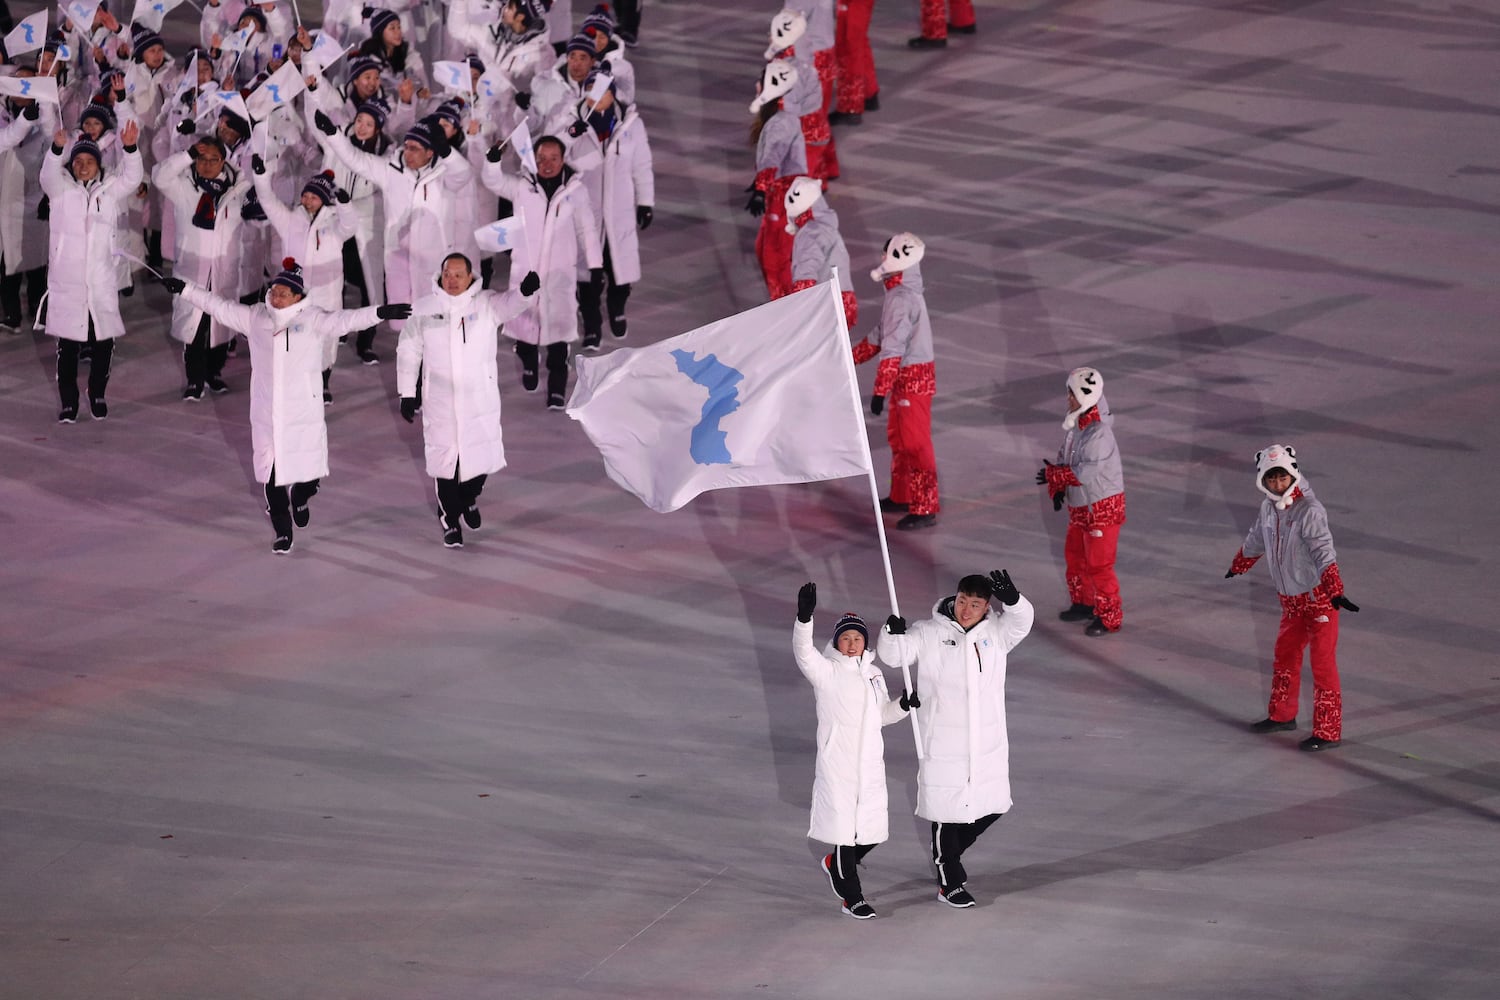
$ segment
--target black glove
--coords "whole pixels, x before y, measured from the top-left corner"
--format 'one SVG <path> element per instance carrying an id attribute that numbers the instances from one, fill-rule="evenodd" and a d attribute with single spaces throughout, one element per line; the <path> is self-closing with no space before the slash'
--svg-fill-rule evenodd
<path id="1" fill-rule="evenodd" d="M 1360 609 L 1359 607 L 1347 599 L 1346 595 L 1340 594 L 1331 598 L 1331 604 L 1336 608 L 1341 608 L 1348 611 L 1358 613 Z"/>
<path id="2" fill-rule="evenodd" d="M 400 413 L 403 419 L 408 423 L 413 423 L 418 410 L 417 400 L 413 397 L 402 397 L 400 400 Z"/>
<path id="3" fill-rule="evenodd" d="M 1013 606 L 1020 600 L 1020 593 L 1013 583 L 1008 572 L 1004 570 L 996 570 L 991 572 L 990 579 L 994 595 L 1006 606 Z"/>
<path id="4" fill-rule="evenodd" d="M 22 111 L 22 115 L 25 119 L 33 122 L 38 120 L 40 113 L 39 105 L 34 101 Z"/>
<path id="5" fill-rule="evenodd" d="M 524 111 L 529 109 L 531 101 L 531 94 L 524 92 L 517 92 L 515 95 L 515 102 L 518 107 Z"/>
<path id="6" fill-rule="evenodd" d="M 638 230 L 643 231 L 649 228 L 653 221 L 654 217 L 653 207 L 649 206 L 638 206 L 636 209 L 636 221 Z"/>
<path id="7" fill-rule="evenodd" d="M 872 395 L 870 403 L 870 409 L 872 414 L 878 416 L 882 414 L 884 408 L 885 398 L 883 395 Z"/>
<path id="8" fill-rule="evenodd" d="M 264 175 L 266 171 L 265 163 L 262 157 L 258 154 L 253 154 L 251 158 L 251 170 L 257 175 Z"/>
<path id="9" fill-rule="evenodd" d="M 578 138 L 584 135 L 588 130 L 588 124 L 581 120 L 576 120 L 567 128 L 567 134 L 573 138 Z"/>
<path id="10" fill-rule="evenodd" d="M 1228 569 L 1224 575 L 1224 579 L 1230 579 L 1237 575 L 1232 568 L 1229 571 Z"/>
<path id="11" fill-rule="evenodd" d="M 434 121 L 431 125 L 433 134 L 432 145 L 434 156 L 439 159 L 448 157 L 452 150 L 452 146 L 442 129 L 440 124 Z"/>
<path id="12" fill-rule="evenodd" d="M 1036 484 L 1041 485 L 1047 485 L 1047 480 L 1046 469 L 1051 467 L 1052 463 L 1043 458 L 1044 467 L 1036 472 Z"/>
<path id="13" fill-rule="evenodd" d="M 498 163 L 502 157 L 502 151 L 500 146 L 496 145 L 489 148 L 486 154 L 487 161 L 493 163 Z"/>
<path id="14" fill-rule="evenodd" d="M 602 288 L 605 282 L 605 269 L 602 267 L 590 268 L 590 284 L 596 288 Z"/>
<path id="15" fill-rule="evenodd" d="M 765 213 L 765 193 L 757 189 L 753 191 L 746 205 L 746 209 L 753 217 L 758 218 Z"/>
<path id="16" fill-rule="evenodd" d="M 895 635 L 905 634 L 906 630 L 906 623 L 905 619 L 897 615 L 890 615 L 886 622 L 886 627 L 890 634 Z"/>
<path id="17" fill-rule="evenodd" d="M 1064 505 L 1066 495 L 1064 491 L 1060 491 L 1051 495 L 1053 506 L 1055 511 L 1061 511 Z"/>
<path id="18" fill-rule="evenodd" d="M 319 110 L 314 113 L 314 125 L 319 131 L 328 136 L 334 136 L 337 132 L 337 128 L 333 122 L 324 111 Z"/>
<path id="19" fill-rule="evenodd" d="M 376 308 L 377 318 L 384 320 L 404 320 L 410 317 L 412 310 L 410 303 L 385 304 Z"/>
<path id="20" fill-rule="evenodd" d="M 193 120 L 185 118 L 177 124 L 176 131 L 181 135 L 190 135 L 194 133 L 195 127 Z"/>
<path id="21" fill-rule="evenodd" d="M 798 602 L 797 621 L 805 623 L 810 622 L 816 606 L 816 585 L 812 582 L 807 582 L 798 591 Z"/>
<path id="22" fill-rule="evenodd" d="M 176 295 L 182 294 L 186 287 L 186 282 L 179 278 L 172 276 L 168 276 L 161 279 L 161 283 L 171 294 Z"/>
<path id="23" fill-rule="evenodd" d="M 536 271 L 530 271 L 523 278 L 518 287 L 523 296 L 528 297 L 536 293 L 539 289 L 541 284 L 539 276 Z"/>
<path id="24" fill-rule="evenodd" d="M 38 204 L 37 217 L 38 221 L 50 221 L 50 200 L 48 196 L 43 195 Z"/>
<path id="25" fill-rule="evenodd" d="M 335 192 L 335 198 L 339 204 L 349 204 L 351 200 L 351 196 L 348 190 L 339 187 Z"/>
<path id="26" fill-rule="evenodd" d="M 899 700 L 899 704 L 902 709 L 908 712 L 921 706 L 920 700 L 916 692 L 907 693 L 904 689 Z"/>

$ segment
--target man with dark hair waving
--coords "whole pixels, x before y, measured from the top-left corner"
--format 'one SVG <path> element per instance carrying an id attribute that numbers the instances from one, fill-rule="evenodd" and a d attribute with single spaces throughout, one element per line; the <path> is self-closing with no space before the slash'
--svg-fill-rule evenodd
<path id="1" fill-rule="evenodd" d="M 890 615 L 876 650 L 883 661 L 895 667 L 917 665 L 916 688 L 921 697 L 916 712 L 922 742 L 916 815 L 931 821 L 932 856 L 938 876 L 938 899 L 959 909 L 974 906 L 960 856 L 1012 805 L 1005 703 L 1006 655 L 1031 631 L 1035 609 L 1018 591 L 1006 570 L 995 570 L 988 576 L 970 575 L 960 579 L 956 593 L 937 602 L 931 618 L 908 627 L 902 617 Z M 1004 606 L 998 614 L 989 603 L 993 596 Z"/>

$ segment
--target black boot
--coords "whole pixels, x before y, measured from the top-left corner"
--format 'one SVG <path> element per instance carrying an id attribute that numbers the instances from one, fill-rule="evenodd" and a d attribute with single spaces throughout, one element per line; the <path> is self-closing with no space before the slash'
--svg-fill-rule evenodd
<path id="1" fill-rule="evenodd" d="M 1084 621 L 1094 617 L 1094 608 L 1074 601 L 1069 608 L 1059 613 L 1059 620 L 1066 622 Z"/>

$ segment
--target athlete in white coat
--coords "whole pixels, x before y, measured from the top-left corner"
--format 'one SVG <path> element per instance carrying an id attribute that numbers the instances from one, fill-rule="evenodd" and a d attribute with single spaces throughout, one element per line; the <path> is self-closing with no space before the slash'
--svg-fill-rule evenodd
<path id="1" fill-rule="evenodd" d="M 322 112 L 315 113 L 315 126 L 325 135 L 328 148 L 356 173 L 380 188 L 384 213 L 385 283 L 387 300 L 409 302 L 415 289 L 426 288 L 431 276 L 439 271 L 442 260 L 457 241 L 455 227 L 459 198 L 466 197 L 474 175 L 463 155 L 453 155 L 440 127 L 430 119 L 423 119 L 407 130 L 400 150 L 388 160 L 356 149 Z M 391 324 L 399 332 L 400 324 Z"/>
<path id="2" fill-rule="evenodd" d="M 113 251 L 123 204 L 139 187 L 143 176 L 137 144 L 139 128 L 132 120 L 121 133 L 122 153 L 119 170 L 105 172 L 99 147 L 87 138 L 74 142 L 65 167 L 63 157 L 67 136 L 60 128 L 54 135 L 50 153 L 43 162 L 40 183 L 50 203 L 49 278 L 47 333 L 58 338 L 57 377 L 61 406 L 59 422 L 73 423 L 78 411 L 77 367 L 80 343 L 94 344 L 88 390 L 91 415 L 98 420 L 107 417 L 106 392 L 114 340 L 125 332 L 119 309 Z"/>
<path id="3" fill-rule="evenodd" d="M 333 171 L 314 174 L 301 189 L 298 208 L 290 208 L 282 204 L 271 189 L 265 165 L 258 155 L 252 159 L 252 172 L 262 208 L 279 237 L 285 254 L 301 263 L 307 298 L 314 307 L 327 311 L 341 310 L 343 306 L 344 265 L 344 244 L 356 234 L 357 220 L 348 192 L 336 187 Z M 332 403 L 330 380 L 337 353 L 338 340 L 326 342 L 322 372 L 324 405 Z"/>
<path id="4" fill-rule="evenodd" d="M 560 139 L 544 135 L 533 144 L 538 174 L 519 178 L 503 172 L 498 148 L 490 149 L 481 179 L 491 191 L 511 201 L 515 211 L 524 221 L 524 238 L 512 252 L 510 278 L 513 288 L 527 272 L 537 271 L 543 285 L 533 304 L 510 324 L 507 334 L 517 341 L 516 350 L 523 366 L 522 385 L 528 392 L 538 388 L 539 346 L 547 346 L 547 408 L 563 410 L 568 372 L 568 344 L 578 339 L 575 273 L 581 255 L 595 285 L 602 288 L 604 276 L 601 251 L 591 201 L 581 179 L 564 163 L 565 151 Z"/>
<path id="5" fill-rule="evenodd" d="M 618 339 L 627 335 L 625 308 L 633 284 L 641 279 L 640 232 L 651 226 L 654 216 L 654 179 L 651 150 L 646 128 L 634 108 L 616 101 L 613 82 L 593 108 L 580 107 L 580 114 L 587 113 L 570 131 L 575 140 L 569 154 L 576 157 L 582 152 L 600 165 L 581 173 L 596 213 L 606 281 L 605 299 L 611 332 Z M 586 271 L 580 268 L 577 295 L 583 323 L 583 350 L 598 349 L 602 336 L 599 288 Z"/>
<path id="6" fill-rule="evenodd" d="M 502 293 L 484 290 L 474 274 L 472 262 L 462 253 L 447 256 L 432 292 L 413 304 L 413 317 L 401 332 L 397 350 L 397 381 L 403 419 L 412 423 L 418 410 L 419 387 L 427 474 L 434 478 L 445 547 L 463 547 L 462 524 L 477 530 L 482 523 L 477 501 L 487 476 L 506 466 L 500 422 L 501 408 L 497 367 L 497 335 L 500 327 L 526 308 L 526 299 L 541 287 L 537 274 L 528 272 L 515 290 Z"/>
<path id="7" fill-rule="evenodd" d="M 960 580 L 956 594 L 937 603 L 931 619 L 914 624 L 908 633 L 904 619 L 891 615 L 877 647 L 881 659 L 896 668 L 917 664 L 921 704 L 916 711 L 924 750 L 919 766 L 917 815 L 931 822 L 932 855 L 938 877 L 938 899 L 958 908 L 976 905 L 967 888 L 961 854 L 1012 805 L 1005 700 L 1007 654 L 1031 631 L 1035 609 L 1018 591 L 1005 570 L 985 576 L 969 575 Z M 999 615 L 989 605 L 993 595 L 1005 606 Z"/>
<path id="8" fill-rule="evenodd" d="M 252 365 L 250 412 L 254 473 L 265 487 L 266 508 L 277 536 L 272 551 L 282 555 L 292 549 L 294 527 L 306 527 L 310 517 L 308 502 L 318 489 L 320 479 L 328 474 L 327 430 L 319 386 L 325 341 L 374 324 L 379 319 L 398 319 L 410 315 L 410 305 L 400 304 L 330 312 L 319 309 L 306 299 L 301 271 L 290 258 L 272 282 L 264 302 L 245 306 L 173 276 L 163 280 L 168 289 L 221 323 L 247 335 Z"/>
<path id="9" fill-rule="evenodd" d="M 891 699 L 873 653 L 868 648 L 868 631 L 862 618 L 847 612 L 836 624 L 832 641 L 819 654 L 813 642 L 812 615 L 816 605 L 816 586 L 809 581 L 799 590 L 797 619 L 793 627 L 793 650 L 797 665 L 814 688 L 818 720 L 817 745 L 809 837 L 835 846 L 821 864 L 842 904 L 842 911 L 861 920 L 875 917 L 875 911 L 865 900 L 856 867 L 868 852 L 888 838 L 888 811 L 882 727 L 901 720 L 916 703 L 903 692 L 899 699 Z"/>
<path id="10" fill-rule="evenodd" d="M 43 193 L 39 185 L 40 168 L 50 146 L 50 139 L 57 126 L 56 112 L 51 105 L 41 105 L 33 99 L 5 98 L 0 129 L 0 273 L 0 331 L 19 333 L 24 318 L 21 303 L 21 285 L 25 281 L 30 315 L 34 318 L 46 289 L 46 255 L 48 224 L 42 209 Z M 35 75 L 28 70 L 17 75 Z"/>

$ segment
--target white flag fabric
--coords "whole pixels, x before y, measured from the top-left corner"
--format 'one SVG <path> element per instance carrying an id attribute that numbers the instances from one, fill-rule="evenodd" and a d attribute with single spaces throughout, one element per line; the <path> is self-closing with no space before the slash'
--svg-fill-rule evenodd
<path id="1" fill-rule="evenodd" d="M 29 98 L 54 104 L 59 104 L 57 82 L 54 76 L 37 76 L 25 78 L 12 77 L 0 77 L 0 96 Z"/>
<path id="2" fill-rule="evenodd" d="M 56 48 L 53 73 L 55 73 L 57 64 L 70 62 L 74 53 L 71 46 L 65 43 L 59 43 Z"/>
<path id="3" fill-rule="evenodd" d="M 78 31 L 87 34 L 91 31 L 95 15 L 99 5 L 99 0 L 69 0 L 61 6 L 63 12 Z"/>
<path id="4" fill-rule="evenodd" d="M 467 94 L 472 92 L 472 75 L 468 62 L 444 61 L 435 61 L 431 68 L 431 80 L 448 92 Z"/>
<path id="5" fill-rule="evenodd" d="M 46 41 L 48 18 L 48 12 L 44 10 L 28 16 L 21 21 L 5 36 L 4 43 L 6 53 L 11 60 L 20 55 L 42 49 Z"/>
<path id="6" fill-rule="evenodd" d="M 590 106 L 596 106 L 613 82 L 612 77 L 602 72 L 595 75 L 595 80 L 587 95 L 587 100 Z"/>
<path id="7" fill-rule="evenodd" d="M 702 492 L 720 488 L 820 481 L 869 473 L 868 447 L 837 284 L 824 283 L 649 347 L 616 350 L 601 358 L 578 358 L 578 382 L 566 409 L 602 453 L 609 477 L 659 513 L 676 510 Z"/>
<path id="8" fill-rule="evenodd" d="M 154 31 L 160 31 L 166 14 L 182 4 L 185 0 L 136 0 L 132 22 L 149 28 Z"/>
<path id="9" fill-rule="evenodd" d="M 314 44 L 308 54 L 314 59 L 319 67 L 326 69 L 331 66 L 346 54 L 345 48 L 331 35 L 324 31 L 314 33 Z"/>
<path id="10" fill-rule="evenodd" d="M 484 100 L 499 100 L 514 90 L 505 73 L 498 66 L 488 70 L 479 77 L 476 87 L 477 96 Z"/>
<path id="11" fill-rule="evenodd" d="M 516 153 L 527 170 L 534 176 L 537 171 L 537 165 L 530 132 L 526 121 L 522 120 L 507 138 L 507 142 Z"/>
<path id="12" fill-rule="evenodd" d="M 246 108 L 256 120 L 265 119 L 273 111 L 290 106 L 294 98 L 305 90 L 305 81 L 297 67 L 289 60 L 255 89 L 245 102 Z"/>
<path id="13" fill-rule="evenodd" d="M 207 89 L 201 92 L 197 117 L 201 119 L 210 113 L 215 113 L 226 108 L 248 122 L 251 118 L 246 102 L 237 91 L 229 91 L 213 89 L 214 84 L 209 84 Z"/>
<path id="14" fill-rule="evenodd" d="M 221 49 L 225 52 L 243 53 L 249 46 L 250 39 L 256 31 L 253 25 L 235 31 L 222 40 Z"/>
<path id="15" fill-rule="evenodd" d="M 526 236 L 524 225 L 524 216 L 518 211 L 515 216 L 510 216 L 475 230 L 474 237 L 480 249 L 493 254 L 512 250 L 524 243 Z"/>

